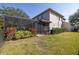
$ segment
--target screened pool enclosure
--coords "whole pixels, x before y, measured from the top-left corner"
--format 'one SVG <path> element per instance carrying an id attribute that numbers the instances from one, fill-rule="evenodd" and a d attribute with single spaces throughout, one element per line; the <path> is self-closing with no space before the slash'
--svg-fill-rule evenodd
<path id="1" fill-rule="evenodd" d="M 33 27 L 32 26 L 33 21 L 31 19 L 27 19 L 23 17 L 13 16 L 1 15 L 0 16 L 1 19 L 0 24 L 2 23 L 2 26 L 0 28 L 0 40 L 6 39 L 4 38 L 6 37 L 5 34 L 9 35 L 5 32 L 7 32 L 7 30 L 13 29 L 17 31 L 20 30 L 30 30 L 28 29 Z M 11 33 L 10 30 L 9 33 Z"/>

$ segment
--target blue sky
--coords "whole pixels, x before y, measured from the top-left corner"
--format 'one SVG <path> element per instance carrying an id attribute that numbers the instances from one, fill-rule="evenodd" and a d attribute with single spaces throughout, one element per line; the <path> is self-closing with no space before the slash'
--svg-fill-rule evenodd
<path id="1" fill-rule="evenodd" d="M 62 4 L 64 3 L 15 3 L 17 4 L 13 3 L 8 3 L 6 4 L 0 4 L 0 8 L 2 6 L 8 6 L 22 9 L 22 10 L 28 14 L 31 18 L 35 16 L 45 10 L 49 8 L 51 8 L 55 10 L 63 15 L 64 15 L 64 16 L 67 20 L 69 16 L 75 12 L 77 12 L 75 11 L 79 8 L 79 4 L 76 3 L 76 4 L 69 3 L 71 4 L 66 3 Z"/>

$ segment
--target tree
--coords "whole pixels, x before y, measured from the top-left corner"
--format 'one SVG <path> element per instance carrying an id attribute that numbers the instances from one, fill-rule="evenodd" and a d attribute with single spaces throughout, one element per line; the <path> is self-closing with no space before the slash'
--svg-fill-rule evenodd
<path id="1" fill-rule="evenodd" d="M 71 24 L 74 28 L 75 31 L 78 31 L 79 29 L 79 8 L 76 12 L 69 17 L 69 20 Z"/>
<path id="2" fill-rule="evenodd" d="M 27 19 L 30 17 L 24 12 L 20 9 L 19 8 L 7 7 L 2 6 L 0 9 L 0 15 L 5 15 L 12 16 L 16 16 L 23 17 Z M 3 26 L 3 20 L 1 16 L 0 19 L 0 30 Z"/>
<path id="3" fill-rule="evenodd" d="M 20 9 L 18 8 L 8 7 L 4 7 L 4 5 L 1 9 L 0 7 L 0 14 L 3 14 L 11 16 L 18 16 L 28 18 L 30 17 L 24 12 Z"/>

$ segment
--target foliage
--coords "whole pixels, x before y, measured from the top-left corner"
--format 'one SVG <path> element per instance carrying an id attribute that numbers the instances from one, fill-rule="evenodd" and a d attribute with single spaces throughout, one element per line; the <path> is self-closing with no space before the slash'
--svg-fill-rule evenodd
<path id="1" fill-rule="evenodd" d="M 28 18 L 30 17 L 24 12 L 20 9 L 19 8 L 9 7 L 2 6 L 2 8 L 0 8 L 0 14 L 11 16 L 18 16 Z"/>
<path id="2" fill-rule="evenodd" d="M 48 35 L 40 37 L 35 37 L 27 38 L 23 40 L 10 41 L 4 42 L 6 43 L 2 45 L 4 46 L 0 47 L 0 54 L 4 55 L 2 54 L 6 55 L 4 54 L 8 55 L 6 54 L 13 55 L 25 55 L 23 54 L 32 55 L 36 55 L 40 54 L 43 55 L 41 54 L 46 55 L 78 55 L 79 53 L 79 38 L 78 40 L 79 36 L 79 33 L 77 32 L 64 32 L 64 33 L 53 35 Z"/>
<path id="3" fill-rule="evenodd" d="M 75 29 L 77 29 L 76 32 L 79 28 L 79 10 L 78 8 L 77 12 L 76 12 L 69 17 L 69 20 L 71 24 L 74 28 Z"/>
<path id="4" fill-rule="evenodd" d="M 0 15 L 1 15 L 14 16 L 20 17 L 24 17 L 28 19 L 29 17 L 25 12 L 18 8 L 10 7 L 6 7 L 2 6 L 0 9 Z M 3 28 L 4 22 L 2 17 L 0 17 L 0 29 Z M 16 25 L 17 22 L 12 23 L 14 22 L 12 21 L 10 22 L 9 22 L 8 26 L 11 26 Z M 15 23 L 15 24 L 14 25 L 14 23 Z"/>
<path id="5" fill-rule="evenodd" d="M 56 34 L 61 33 L 66 31 L 62 28 L 52 28 L 51 33 L 52 34 Z"/>
<path id="6" fill-rule="evenodd" d="M 20 30 L 22 31 L 17 31 L 15 34 L 15 39 L 21 39 L 25 38 L 33 36 L 31 35 L 33 34 L 29 31 L 24 31 Z"/>

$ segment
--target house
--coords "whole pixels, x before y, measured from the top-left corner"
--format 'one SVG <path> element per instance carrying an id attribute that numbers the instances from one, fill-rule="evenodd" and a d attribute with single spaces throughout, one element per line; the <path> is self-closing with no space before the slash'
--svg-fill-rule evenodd
<path id="1" fill-rule="evenodd" d="M 56 11 L 50 8 L 48 8 L 48 9 L 44 11 L 36 16 L 32 18 L 33 20 L 38 21 L 33 24 L 35 26 L 32 28 L 36 28 L 37 29 L 37 33 L 42 34 L 47 33 L 51 33 L 49 32 L 53 29 L 51 28 L 62 28 L 63 23 L 65 19 L 63 18 L 65 17 Z"/>
<path id="2" fill-rule="evenodd" d="M 67 31 L 71 31 L 72 27 L 70 23 L 68 22 L 63 22 L 62 27 Z"/>
<path id="3" fill-rule="evenodd" d="M 50 8 L 48 8 L 48 9 L 39 14 L 31 19 L 27 19 L 23 17 L 14 16 L 2 15 L 1 15 L 4 19 L 4 24 L 5 22 L 4 27 L 5 25 L 5 31 L 8 25 L 9 26 L 14 25 L 15 26 L 17 30 L 21 30 L 19 29 L 23 30 L 21 29 L 25 30 L 29 30 L 38 34 L 44 34 L 51 33 L 49 32 L 53 29 L 51 28 L 62 28 L 63 23 L 65 19 L 64 20 L 64 16 L 54 10 Z"/>

